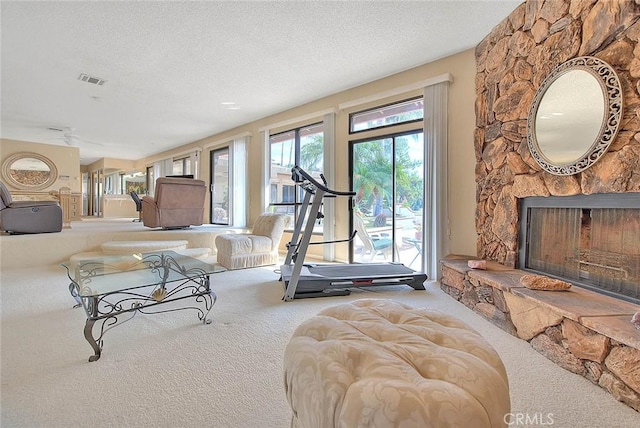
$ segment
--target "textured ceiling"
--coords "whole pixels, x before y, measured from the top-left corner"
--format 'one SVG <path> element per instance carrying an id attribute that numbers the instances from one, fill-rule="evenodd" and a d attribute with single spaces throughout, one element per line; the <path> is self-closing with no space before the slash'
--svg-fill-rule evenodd
<path id="1" fill-rule="evenodd" d="M 73 134 L 69 142 L 79 147 L 83 165 L 102 157 L 138 159 L 203 138 L 331 94 L 371 81 L 477 46 L 476 45 L 522 1 L 327 1 L 177 2 L 129 1 L 123 2 L 79 1 L 12 2 L 1 1 L 1 138 L 65 145 L 64 132 Z M 101 87 L 77 80 L 81 72 L 107 80 Z"/>

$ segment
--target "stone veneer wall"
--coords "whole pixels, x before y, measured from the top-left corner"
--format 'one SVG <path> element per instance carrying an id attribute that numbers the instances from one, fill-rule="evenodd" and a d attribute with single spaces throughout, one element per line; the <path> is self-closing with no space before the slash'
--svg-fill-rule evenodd
<path id="1" fill-rule="evenodd" d="M 476 48 L 476 121 L 475 140 L 477 196 L 476 226 L 478 256 L 489 261 L 490 269 L 483 271 L 469 269 L 466 257 L 442 260 L 442 289 L 456 299 L 510 333 L 527 341 L 539 352 L 566 369 L 583 376 L 607 390 L 617 399 L 640 412 L 640 332 L 629 322 L 637 306 L 575 287 L 565 293 L 528 290 L 518 282 L 525 273 L 516 269 L 518 244 L 519 198 L 534 196 L 567 196 L 580 194 L 640 192 L 640 0 L 527 0 L 498 25 Z M 609 63 L 619 76 L 623 90 L 623 115 L 618 134 L 605 155 L 591 168 L 572 176 L 554 176 L 542 170 L 529 153 L 527 142 L 527 117 L 536 92 L 547 75 L 558 65 L 576 56 L 595 56 Z"/>
<path id="2" fill-rule="evenodd" d="M 477 197 L 476 228 L 478 233 L 477 252 L 479 257 L 515 267 L 517 263 L 518 235 L 518 199 L 530 196 L 563 196 L 599 193 L 640 192 L 640 21 L 640 5 L 631 0 L 528 0 L 517 8 L 476 47 L 477 74 L 476 79 L 476 123 L 475 138 Z M 617 72 L 623 88 L 623 116 L 618 135 L 605 155 L 594 166 L 576 175 L 559 177 L 543 171 L 529 153 L 527 142 L 527 116 L 537 89 L 545 78 L 557 65 L 577 56 L 595 56 L 609 63 Z"/>

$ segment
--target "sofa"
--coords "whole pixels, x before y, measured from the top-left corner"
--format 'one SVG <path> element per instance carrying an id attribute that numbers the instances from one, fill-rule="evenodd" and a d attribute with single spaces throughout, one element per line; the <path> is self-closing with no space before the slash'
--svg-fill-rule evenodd
<path id="1" fill-rule="evenodd" d="M 292 427 L 413 427 L 428 428 L 455 427 L 494 428 L 507 426 L 506 418 L 510 411 L 509 385 L 506 370 L 498 354 L 481 335 L 466 324 L 450 315 L 385 299 L 363 299 L 327 308 L 298 326 L 285 350 L 284 359 L 285 392 L 292 409 Z"/>
<path id="2" fill-rule="evenodd" d="M 187 228 L 193 225 L 203 225 L 205 199 L 207 188 L 204 181 L 195 179 L 161 177 L 156 180 L 155 196 L 143 196 L 142 201 L 142 215 L 143 225 L 151 228 L 178 229 Z"/>
<path id="3" fill-rule="evenodd" d="M 259 216 L 253 225 L 251 233 L 231 234 L 216 235 L 215 242 L 218 263 L 224 267 L 231 270 L 277 264 L 279 258 L 278 249 L 284 230 L 288 223 L 290 217 L 285 214 L 266 213 Z"/>
<path id="4" fill-rule="evenodd" d="M 62 230 L 63 222 L 62 210 L 57 201 L 13 201 L 12 197 L 6 186 L 0 182 L 0 230 L 12 234 L 48 233 L 59 232 Z"/>

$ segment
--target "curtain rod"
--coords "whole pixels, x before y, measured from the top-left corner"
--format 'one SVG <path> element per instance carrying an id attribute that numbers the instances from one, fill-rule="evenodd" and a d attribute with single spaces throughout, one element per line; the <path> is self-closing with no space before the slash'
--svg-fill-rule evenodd
<path id="1" fill-rule="evenodd" d="M 453 77 L 451 73 L 446 73 L 441 75 L 402 86 L 398 87 L 382 92 L 343 103 L 339 104 L 339 110 L 342 110 L 382 99 L 434 85 L 444 82 L 453 82 Z"/>

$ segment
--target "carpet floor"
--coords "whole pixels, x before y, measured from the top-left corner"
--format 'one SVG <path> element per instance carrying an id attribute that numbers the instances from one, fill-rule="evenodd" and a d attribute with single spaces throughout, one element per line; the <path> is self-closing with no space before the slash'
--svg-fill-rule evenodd
<path id="1" fill-rule="evenodd" d="M 224 272 L 212 276 L 212 287 L 219 297 L 210 314 L 213 322 L 209 325 L 200 324 L 194 311 L 181 311 L 163 314 L 140 315 L 106 333 L 102 356 L 98 362 L 87 362 L 92 351 L 82 334 L 85 318 L 82 308 L 73 309 L 65 270 L 56 264 L 28 269 L 12 269 L 0 271 L 1 325 L 1 386 L 0 395 L 2 428 L 25 427 L 248 427 L 288 427 L 290 422 L 290 409 L 285 397 L 282 367 L 284 349 L 295 327 L 325 307 L 363 298 L 393 299 L 417 307 L 426 307 L 456 316 L 478 330 L 501 355 L 509 375 L 512 405 L 512 426 L 595 427 L 640 427 L 640 415 L 585 379 L 561 368 L 534 351 L 528 344 L 509 335 L 440 291 L 437 283 L 429 282 L 426 291 L 417 291 L 405 286 L 386 287 L 355 291 L 350 296 L 299 300 L 282 302 L 283 288 L 273 267 Z"/>

